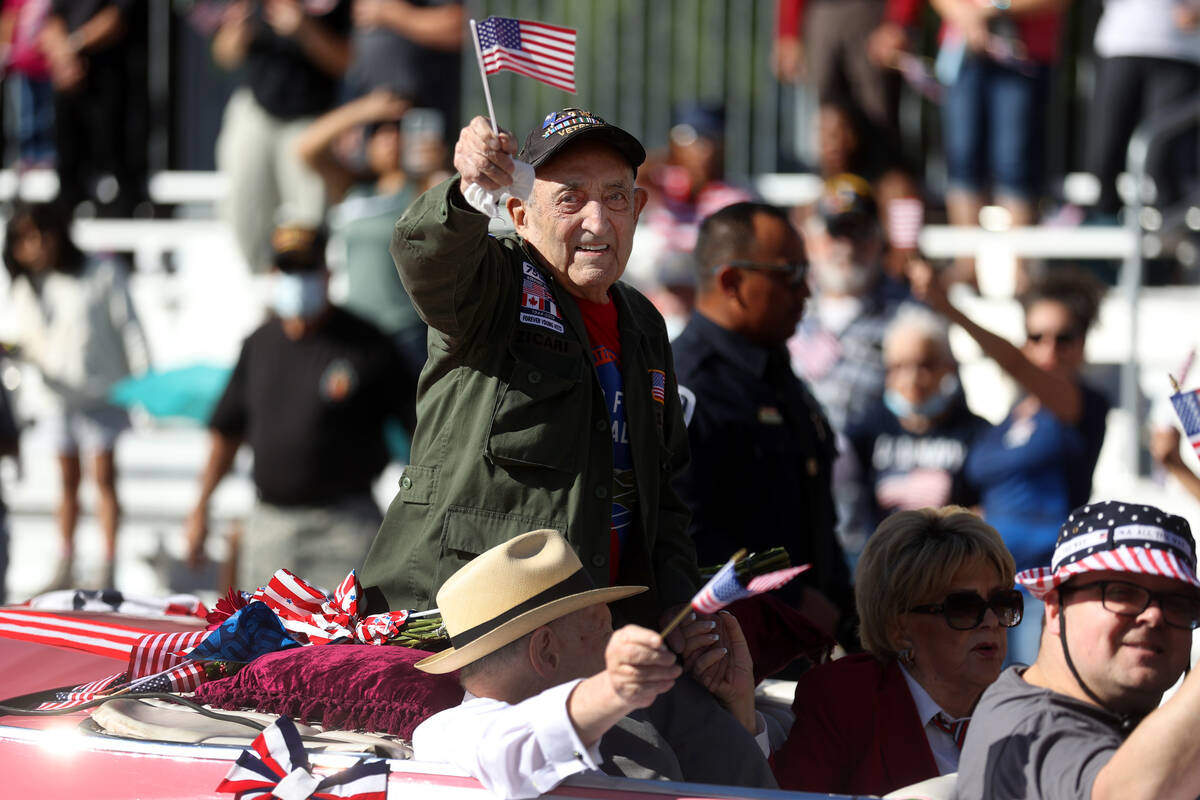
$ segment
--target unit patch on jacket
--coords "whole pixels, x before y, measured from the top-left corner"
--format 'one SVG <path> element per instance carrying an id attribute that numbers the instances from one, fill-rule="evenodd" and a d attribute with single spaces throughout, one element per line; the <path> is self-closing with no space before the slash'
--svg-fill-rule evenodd
<path id="1" fill-rule="evenodd" d="M 523 284 L 519 317 L 520 322 L 546 328 L 560 334 L 565 333 L 561 315 L 545 279 L 539 271 L 530 263 L 524 262 L 522 266 L 523 272 Z"/>

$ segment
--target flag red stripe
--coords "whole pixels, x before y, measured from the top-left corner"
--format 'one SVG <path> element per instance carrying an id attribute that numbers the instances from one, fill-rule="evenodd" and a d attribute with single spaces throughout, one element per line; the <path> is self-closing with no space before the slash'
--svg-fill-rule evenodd
<path id="1" fill-rule="evenodd" d="M 562 46 L 558 41 L 537 36 L 522 35 L 521 49 L 532 53 L 540 53 L 573 64 L 576 52 L 573 45 Z M 559 53 L 564 54 L 563 57 L 558 57 Z"/>
<path id="2" fill-rule="evenodd" d="M 573 82 L 568 83 L 551 77 L 547 74 L 523 68 L 507 63 L 502 63 L 497 66 L 486 69 L 489 75 L 504 69 L 539 80 L 543 82 L 561 89 L 571 92 L 575 92 L 575 86 Z"/>
<path id="3" fill-rule="evenodd" d="M 564 27 L 554 25 L 538 21 L 531 21 L 521 20 L 520 25 L 522 29 L 529 28 L 539 28 L 551 32 L 564 35 L 565 37 L 569 37 L 570 41 L 574 41 L 577 34 L 576 30 Z"/>
<path id="4" fill-rule="evenodd" d="M 570 73 L 564 73 L 546 68 L 539 65 L 526 63 L 524 61 L 502 54 L 498 57 L 485 59 L 485 66 L 490 73 L 502 69 L 523 70 L 532 76 L 561 82 L 573 84 L 573 78 Z"/>
<path id="5" fill-rule="evenodd" d="M 509 59 L 521 63 L 525 63 L 534 68 L 555 73 L 559 77 L 570 79 L 573 75 L 573 71 L 569 63 L 564 67 L 553 59 L 534 57 L 521 51 L 515 51 L 503 48 L 493 47 L 484 53 L 485 66 L 489 60 L 502 59 Z"/>

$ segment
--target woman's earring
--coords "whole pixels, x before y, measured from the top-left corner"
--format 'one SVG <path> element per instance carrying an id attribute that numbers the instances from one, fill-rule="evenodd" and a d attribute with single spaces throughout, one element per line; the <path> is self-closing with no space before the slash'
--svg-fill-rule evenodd
<path id="1" fill-rule="evenodd" d="M 915 661 L 914 649 L 910 646 L 900 650 L 897 654 L 899 661 L 906 666 L 911 666 Z"/>

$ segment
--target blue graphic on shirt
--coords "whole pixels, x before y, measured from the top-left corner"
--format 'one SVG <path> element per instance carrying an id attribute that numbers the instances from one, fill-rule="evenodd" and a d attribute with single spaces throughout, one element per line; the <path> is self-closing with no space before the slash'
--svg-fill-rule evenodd
<path id="1" fill-rule="evenodd" d="M 623 549 L 635 517 L 637 494 L 634 479 L 632 453 L 629 440 L 624 400 L 623 381 L 616 355 L 609 349 L 603 346 L 592 348 L 592 358 L 605 398 L 613 444 L 613 484 L 612 527 Z"/>

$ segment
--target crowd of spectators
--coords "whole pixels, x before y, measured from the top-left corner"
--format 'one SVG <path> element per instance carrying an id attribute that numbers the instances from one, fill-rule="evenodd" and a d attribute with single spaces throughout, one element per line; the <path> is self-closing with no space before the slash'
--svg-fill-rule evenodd
<path id="1" fill-rule="evenodd" d="M 812 791 L 879 793 L 957 768 L 968 721 L 1006 662 L 1033 665 L 1030 684 L 1062 689 L 1046 674 L 1065 635 L 1066 590 L 1051 595 L 1037 570 L 1062 563 L 1072 520 L 1088 502 L 1111 403 L 1081 378 L 1087 334 L 1098 318 L 1103 288 L 1089 272 L 1068 268 L 1019 271 L 1025 338 L 1017 345 L 979 325 L 952 301 L 949 284 L 976 282 L 969 261 L 940 271 L 920 258 L 915 245 L 927 195 L 901 149 L 896 105 L 923 6 L 918 0 L 781 0 L 773 64 L 781 81 L 807 81 L 819 100 L 818 199 L 795 209 L 767 205 L 723 169 L 725 111 L 702 103 L 677 108 L 665 149 L 648 155 L 632 135 L 576 107 L 547 117 L 565 136 L 530 134 L 519 155 L 538 171 L 532 194 L 506 200 L 513 231 L 488 237 L 490 219 L 470 206 L 469 188 L 513 186 L 517 140 L 477 117 L 460 134 L 457 104 L 464 22 L 461 2 L 401 0 L 233 0 L 222 4 L 211 42 L 214 63 L 239 75 L 215 149 L 229 188 L 220 211 L 250 272 L 267 274 L 271 316 L 249 336 L 209 421 L 211 450 L 185 530 L 188 561 L 204 561 L 210 499 L 244 442 L 254 449 L 256 504 L 235 559 L 238 587 L 252 589 L 284 566 L 328 587 L 361 563 L 371 603 L 425 608 L 484 559 L 537 525 L 564 529 L 525 535 L 563 550 L 562 564 L 597 585 L 646 582 L 652 591 L 617 611 L 647 627 L 693 591 L 698 566 L 722 562 L 734 549 L 784 547 L 793 561 L 815 565 L 768 610 L 778 625 L 799 614 L 851 655 L 803 675 L 795 700 L 796 723 L 776 753 L 773 779 L 738 728 L 756 782 Z M 48 418 L 61 471 L 61 556 L 50 588 L 72 586 L 82 450 L 93 455 L 106 557 L 99 584 L 113 586 L 118 521 L 114 445 L 130 420 L 107 396 L 113 382 L 148 369 L 148 352 L 121 268 L 74 246 L 68 222 L 82 203 L 129 217 L 147 204 L 145 105 L 128 86 L 146 86 L 146 0 L 6 1 L 0 20 L 18 90 L 21 165 L 57 164 L 61 202 L 15 210 L 3 248 L 18 320 L 12 352 L 39 368 L 57 401 Z M 993 200 L 1017 226 L 1039 220 L 1048 98 L 1066 0 L 930 0 L 942 23 L 934 72 L 940 83 L 948 220 L 970 226 Z M 1115 174 L 1134 123 L 1189 96 L 1200 74 L 1199 9 L 1189 0 L 1161 0 L 1153 21 L 1122 0 L 1109 0 L 1096 36 L 1103 63 L 1089 160 L 1101 183 L 1098 218 L 1115 214 Z M 697 714 L 679 751 L 682 776 L 720 759 L 695 758 L 694 734 L 722 716 L 698 684 L 673 685 L 678 674 L 656 633 L 621 629 L 611 642 L 647 647 L 666 678 L 639 703 L 621 703 L 585 746 L 659 694 Z M 949 325 L 960 327 L 1019 387 L 1018 399 L 998 426 L 971 412 L 949 342 Z M 1101 607 L 1125 618 L 1159 614 L 1175 627 L 1200 623 L 1200 602 L 1145 581 L 1097 583 Z M 598 645 L 576 660 L 552 654 L 544 682 L 498 687 L 468 668 L 462 682 L 491 713 L 592 673 Z M 387 458 L 389 421 L 413 438 L 412 463 L 385 518 L 370 493 Z M 1183 198 L 1195 159 L 1172 145 L 1154 163 L 1161 204 Z M 738 643 L 726 661 L 747 672 L 757 630 L 722 620 L 711 638 Z M 1179 460 L 1179 438 L 1159 437 L 1153 455 L 1198 495 L 1200 479 Z M 745 676 L 713 693 L 753 738 L 760 720 L 743 712 Z M 1190 534 L 1172 522 L 1150 543 L 1195 563 Z M 331 303 L 327 260 L 346 275 L 345 301 Z M 607 636 L 607 611 L 570 624 Z M 13 426 L 0 414 L 0 456 L 13 449 Z M 668 322 L 620 276 L 628 269 Z M 54 148 L 48 148 L 47 103 L 54 105 Z M 1127 572 L 1195 585 L 1139 566 Z"/>

